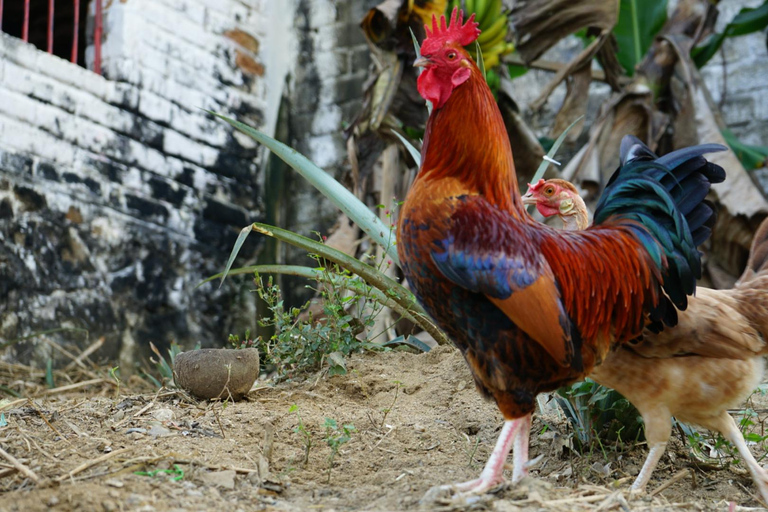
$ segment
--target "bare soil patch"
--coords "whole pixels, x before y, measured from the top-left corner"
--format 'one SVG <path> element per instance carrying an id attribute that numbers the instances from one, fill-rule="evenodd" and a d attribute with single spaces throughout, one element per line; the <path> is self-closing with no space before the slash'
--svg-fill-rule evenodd
<path id="1" fill-rule="evenodd" d="M 649 487 L 651 491 L 671 481 L 672 485 L 652 496 L 631 497 L 628 488 L 647 454 L 644 446 L 604 446 L 602 450 L 580 455 L 569 449 L 569 426 L 555 416 L 535 419 L 531 444 L 531 458 L 544 454 L 527 482 L 466 502 L 443 500 L 419 501 L 432 486 L 476 478 L 495 442 L 502 420 L 494 404 L 481 400 L 461 356 L 453 348 L 441 347 L 422 355 L 398 352 L 356 354 L 350 359 L 346 376 L 315 375 L 304 381 L 271 386 L 260 381 L 243 401 L 227 404 L 192 401 L 174 392 L 152 393 L 131 382 L 117 391 L 114 386 L 96 385 L 71 392 L 0 404 L 7 425 L 0 428 L 0 446 L 40 480 L 35 483 L 0 455 L 0 511 L 67 510 L 94 511 L 141 510 L 286 510 L 724 510 L 759 509 L 752 482 L 738 460 L 726 468 L 697 468 L 680 439 L 673 439 Z M 325 418 L 356 427 L 349 441 L 341 445 L 330 472 Z M 682 470 L 689 470 L 683 478 L 673 479 Z M 306 435 L 298 429 L 300 416 Z M 307 440 L 312 443 L 305 462 Z"/>

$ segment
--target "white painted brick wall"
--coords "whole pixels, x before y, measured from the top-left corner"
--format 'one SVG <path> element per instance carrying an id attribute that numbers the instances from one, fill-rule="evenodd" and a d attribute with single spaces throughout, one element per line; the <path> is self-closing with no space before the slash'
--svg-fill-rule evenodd
<path id="1" fill-rule="evenodd" d="M 103 77 L 0 33 L 0 205 L 11 207 L 12 220 L 3 219 L 0 228 L 9 230 L 0 242 L 0 260 L 19 256 L 39 288 L 36 292 L 12 285 L 11 304 L 0 303 L 0 321 L 8 315 L 22 315 L 23 335 L 48 322 L 62 321 L 57 310 L 62 301 L 45 292 L 45 287 L 66 288 L 73 303 L 92 301 L 90 290 L 96 287 L 119 325 L 91 325 L 95 335 L 107 329 L 112 344 L 144 336 L 139 342 L 177 340 L 190 344 L 199 340 L 208 345 L 221 342 L 223 321 L 201 311 L 214 310 L 217 297 L 230 303 L 221 292 L 195 294 L 191 288 L 204 277 L 219 270 L 241 226 L 261 215 L 259 164 L 253 160 L 263 154 L 252 141 L 233 136 L 231 127 L 200 110 L 208 109 L 235 116 L 271 133 L 294 48 L 289 31 L 294 0 L 278 3 L 261 0 L 132 0 L 104 5 Z M 67 242 L 66 235 L 84 244 L 89 266 L 72 282 L 72 276 L 55 273 L 48 278 L 40 278 L 44 254 Z M 57 233 L 40 253 L 12 243 L 11 232 L 32 236 L 43 231 Z M 236 29 L 253 37 L 260 49 L 254 53 L 240 47 L 224 33 Z M 185 318 L 172 326 L 144 307 L 153 300 L 152 293 L 159 294 L 161 303 L 152 307 Z M 263 76 L 239 67 L 235 59 L 238 51 L 253 59 L 253 69 L 263 66 Z M 146 288 L 146 296 L 132 300 L 112 298 Z M 45 206 L 29 206 L 22 195 L 36 193 Z M 135 282 L 125 289 L 113 288 L 130 274 Z M 153 258 L 162 260 L 163 270 L 151 270 Z M 6 284 L 19 276 L 0 276 Z M 0 339 L 12 335 L 0 331 Z M 64 230 L 53 227 L 65 222 Z"/>

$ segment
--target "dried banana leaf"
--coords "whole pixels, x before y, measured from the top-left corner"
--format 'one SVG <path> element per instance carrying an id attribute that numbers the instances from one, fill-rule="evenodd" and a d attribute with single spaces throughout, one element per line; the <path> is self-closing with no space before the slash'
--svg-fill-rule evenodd
<path id="1" fill-rule="evenodd" d="M 617 22 L 619 1 L 593 0 L 574 1 L 570 0 L 515 0 L 511 12 L 511 19 L 515 32 L 515 49 L 525 63 L 529 63 L 538 57 L 565 37 L 572 34 L 585 27 L 594 27 L 602 32 L 611 30 Z"/>

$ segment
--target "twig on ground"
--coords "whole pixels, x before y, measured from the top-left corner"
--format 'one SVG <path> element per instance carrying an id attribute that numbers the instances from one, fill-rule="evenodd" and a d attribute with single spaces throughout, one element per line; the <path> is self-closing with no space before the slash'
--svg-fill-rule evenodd
<path id="1" fill-rule="evenodd" d="M 111 458 L 132 450 L 134 448 L 124 448 L 122 449 L 116 450 L 84 463 L 67 473 L 56 478 L 55 481 L 62 482 L 75 475 Z"/>
<path id="2" fill-rule="evenodd" d="M 25 398 L 21 398 L 4 404 L 0 404 L 0 411 L 11 408 L 17 405 L 19 405 L 27 401 L 29 399 Z"/>
<path id="3" fill-rule="evenodd" d="M 654 496 L 660 493 L 672 485 L 681 480 L 690 474 L 690 469 L 685 468 L 674 475 L 668 480 L 650 493 L 650 496 Z"/>
<path id="4" fill-rule="evenodd" d="M 110 384 L 116 387 L 116 383 L 110 381 L 102 378 L 96 378 L 85 381 L 83 381 L 72 384 L 50 389 L 43 392 L 44 395 L 50 395 L 65 392 L 95 384 L 104 383 Z"/>
<path id="5" fill-rule="evenodd" d="M 65 371 L 69 371 L 76 365 L 85 368 L 83 361 L 100 348 L 101 348 L 105 341 L 105 337 L 102 336 L 83 351 L 71 362 L 64 368 Z"/>
<path id="6" fill-rule="evenodd" d="M 39 483 L 40 479 L 35 473 L 17 459 L 8 453 L 0 446 L 0 455 L 7 459 L 11 465 L 20 472 L 35 483 Z"/>
<path id="7" fill-rule="evenodd" d="M 52 461 L 56 460 L 52 455 L 45 450 L 32 438 L 28 436 L 25 433 L 21 432 L 20 433 L 24 438 L 27 442 L 31 442 L 31 444 L 35 446 L 35 448 L 47 458 Z"/>
<path id="8" fill-rule="evenodd" d="M 264 443 L 262 452 L 267 460 L 271 463 L 272 459 L 272 455 L 274 439 L 274 427 L 271 423 L 267 422 L 264 425 Z"/>
<path id="9" fill-rule="evenodd" d="M 68 444 L 72 443 L 57 429 L 50 423 L 43 413 L 37 406 L 32 399 L 28 399 L 28 403 L 31 408 L 35 410 L 39 417 L 46 423 L 49 428 Z"/>

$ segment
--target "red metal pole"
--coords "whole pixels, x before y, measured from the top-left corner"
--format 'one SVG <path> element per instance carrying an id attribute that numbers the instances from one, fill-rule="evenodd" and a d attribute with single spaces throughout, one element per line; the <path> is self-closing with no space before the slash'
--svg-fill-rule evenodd
<path id="1" fill-rule="evenodd" d="M 71 57 L 71 63 L 77 63 L 78 50 L 79 26 L 79 0 L 74 0 L 74 17 L 73 32 L 74 30 L 73 39 Z"/>
<path id="2" fill-rule="evenodd" d="M 25 0 L 24 11 L 24 20 L 22 30 L 22 41 L 28 41 L 29 25 L 30 1 L 31 0 Z"/>
<path id="3" fill-rule="evenodd" d="M 95 0 L 95 18 L 94 41 L 94 72 L 99 75 L 101 75 L 101 44 L 103 27 L 102 26 L 102 0 Z"/>
<path id="4" fill-rule="evenodd" d="M 47 37 L 47 53 L 53 53 L 53 37 L 54 15 L 54 4 L 55 0 L 49 0 L 48 18 Z"/>

